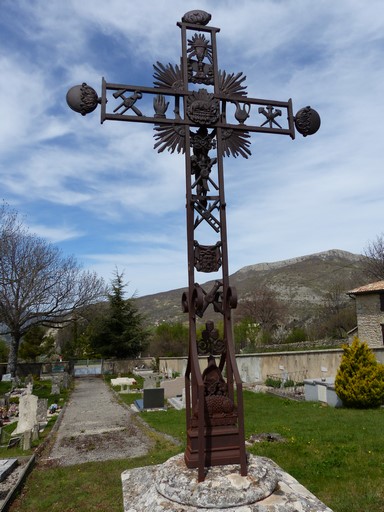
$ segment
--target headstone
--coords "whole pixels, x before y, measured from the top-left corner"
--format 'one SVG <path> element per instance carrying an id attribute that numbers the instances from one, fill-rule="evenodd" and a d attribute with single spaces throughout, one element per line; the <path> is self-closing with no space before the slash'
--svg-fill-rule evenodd
<path id="1" fill-rule="evenodd" d="M 182 395 L 184 387 L 185 387 L 185 378 L 183 377 L 178 377 L 175 379 L 163 381 L 160 383 L 160 387 L 165 389 L 164 390 L 164 395 L 166 399 L 171 398 Z"/>
<path id="2" fill-rule="evenodd" d="M 22 438 L 23 436 L 23 443 L 22 447 L 25 452 L 31 448 L 32 435 L 32 431 L 30 430 L 24 432 Z"/>
<path id="3" fill-rule="evenodd" d="M 156 388 L 157 384 L 158 378 L 156 375 L 152 374 L 146 376 L 144 381 L 143 388 L 145 389 L 149 389 Z"/>
<path id="4" fill-rule="evenodd" d="M 143 409 L 147 409 L 164 408 L 164 389 L 160 388 L 155 388 L 151 389 L 143 389 Z"/>
<path id="5" fill-rule="evenodd" d="M 60 379 L 55 376 L 52 377 L 51 386 L 51 395 L 56 395 L 60 394 Z"/>
<path id="6" fill-rule="evenodd" d="M 51 394 L 52 395 L 56 395 L 60 394 L 60 388 L 59 384 L 55 383 L 52 383 Z"/>
<path id="7" fill-rule="evenodd" d="M 69 372 L 63 372 L 62 376 L 62 380 L 61 382 L 64 389 L 68 389 L 70 381 L 70 377 L 68 373 Z"/>
<path id="8" fill-rule="evenodd" d="M 26 378 L 25 379 L 25 385 L 28 386 L 26 385 L 31 384 L 33 385 L 34 380 L 32 374 L 28 374 Z"/>
<path id="9" fill-rule="evenodd" d="M 4 382 L 10 382 L 12 381 L 12 377 L 10 373 L 6 373 L 8 374 L 3 374 L 2 379 L 0 379 Z"/>
<path id="10" fill-rule="evenodd" d="M 37 409 L 38 397 L 32 394 L 28 394 L 20 397 L 19 400 L 19 417 L 16 429 L 13 433 L 14 435 L 21 434 L 27 431 L 30 432 L 37 423 Z"/>
<path id="11" fill-rule="evenodd" d="M 38 399 L 37 408 L 37 424 L 40 426 L 45 426 L 47 423 L 47 421 L 48 399 L 44 398 L 46 399 Z"/>
<path id="12" fill-rule="evenodd" d="M 39 426 L 37 423 L 33 428 L 31 432 L 32 440 L 33 441 L 35 441 L 39 439 Z"/>

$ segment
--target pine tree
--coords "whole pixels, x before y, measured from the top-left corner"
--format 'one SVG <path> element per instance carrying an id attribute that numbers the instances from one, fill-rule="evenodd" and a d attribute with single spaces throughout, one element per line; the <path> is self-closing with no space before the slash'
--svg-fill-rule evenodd
<path id="1" fill-rule="evenodd" d="M 339 369 L 338 370 L 335 381 L 335 389 L 337 394 L 342 401 L 344 406 L 356 408 L 371 408 L 378 407 L 384 403 L 384 366 L 377 362 L 374 354 L 367 344 L 355 337 L 350 346 L 344 346 L 344 351 Z"/>
<path id="2" fill-rule="evenodd" d="M 49 356 L 53 355 L 55 347 L 54 346 L 54 337 L 46 334 L 47 329 L 39 325 L 33 325 L 24 336 L 20 345 L 19 354 L 20 359 L 30 361 L 36 361 L 41 356 Z"/>
<path id="3" fill-rule="evenodd" d="M 97 354 L 103 357 L 124 358 L 137 357 L 146 347 L 148 343 L 148 333 L 143 326 L 143 317 L 138 311 L 134 298 L 124 299 L 124 289 L 126 285 L 123 281 L 123 274 L 116 271 L 115 277 L 112 281 L 112 291 L 108 295 L 109 307 L 105 315 L 95 322 L 90 341 L 93 348 Z"/>

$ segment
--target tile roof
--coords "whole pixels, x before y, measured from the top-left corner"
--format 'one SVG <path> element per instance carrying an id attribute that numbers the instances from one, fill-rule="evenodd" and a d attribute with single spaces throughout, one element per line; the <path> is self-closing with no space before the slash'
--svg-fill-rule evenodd
<path id="1" fill-rule="evenodd" d="M 382 280 L 359 287 L 347 292 L 350 295 L 355 295 L 367 293 L 371 293 L 380 292 L 384 291 L 384 280 Z"/>

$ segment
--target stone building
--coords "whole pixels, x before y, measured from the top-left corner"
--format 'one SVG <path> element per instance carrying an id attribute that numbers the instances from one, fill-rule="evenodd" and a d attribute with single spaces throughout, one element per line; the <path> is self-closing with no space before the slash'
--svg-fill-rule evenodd
<path id="1" fill-rule="evenodd" d="M 348 294 L 356 300 L 357 328 L 357 334 L 360 340 L 365 342 L 372 348 L 384 346 L 384 281 L 379 281 L 359 287 L 348 292 Z"/>

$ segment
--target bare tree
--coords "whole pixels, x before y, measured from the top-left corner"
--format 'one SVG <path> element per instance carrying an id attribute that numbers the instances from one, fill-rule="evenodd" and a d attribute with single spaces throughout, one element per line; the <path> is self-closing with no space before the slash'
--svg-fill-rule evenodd
<path id="1" fill-rule="evenodd" d="M 72 313 L 77 309 L 100 300 L 106 293 L 105 282 L 94 273 L 82 270 L 73 256 L 67 257 L 63 256 L 59 249 L 46 241 L 30 233 L 20 220 L 19 215 L 4 205 L 0 210 L 0 334 L 10 334 L 11 340 L 7 371 L 15 377 L 19 345 L 22 337 L 32 325 L 54 326 L 59 327 L 70 321 Z"/>
<path id="2" fill-rule="evenodd" d="M 365 264 L 365 272 L 370 279 L 375 280 L 384 280 L 384 234 L 380 234 L 374 241 L 370 242 L 364 251 L 364 256 L 366 257 Z"/>
<path id="3" fill-rule="evenodd" d="M 243 318 L 247 318 L 259 324 L 263 330 L 270 332 L 285 320 L 286 312 L 286 307 L 278 297 L 277 293 L 267 285 L 263 284 L 259 288 L 255 289 L 247 299 L 239 305 L 239 310 L 238 317 Z"/>

